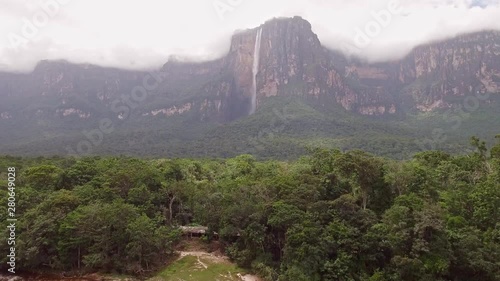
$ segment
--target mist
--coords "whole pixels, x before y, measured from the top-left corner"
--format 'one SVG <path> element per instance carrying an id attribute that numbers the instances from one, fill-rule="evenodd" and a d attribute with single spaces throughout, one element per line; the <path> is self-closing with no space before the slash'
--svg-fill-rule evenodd
<path id="1" fill-rule="evenodd" d="M 107 67 L 114 67 L 135 70 L 157 69 L 167 61 L 170 56 L 181 57 L 191 61 L 206 61 L 224 56 L 229 50 L 231 36 L 235 31 L 255 27 L 274 17 L 285 17 L 300 16 L 309 21 L 324 46 L 344 53 L 349 56 L 360 57 L 372 62 L 397 59 L 405 55 L 416 46 L 431 41 L 449 38 L 459 34 L 487 30 L 500 30 L 500 0 L 481 1 L 459 0 L 438 1 L 434 0 L 413 1 L 407 0 L 375 0 L 370 2 L 358 0 L 300 0 L 294 1 L 276 0 L 271 1 L 257 0 L 201 0 L 183 1 L 161 0 L 34 0 L 1 0 L 0 25 L 0 71 L 19 72 L 30 72 L 40 60 L 65 60 L 75 63 L 89 63 Z"/>

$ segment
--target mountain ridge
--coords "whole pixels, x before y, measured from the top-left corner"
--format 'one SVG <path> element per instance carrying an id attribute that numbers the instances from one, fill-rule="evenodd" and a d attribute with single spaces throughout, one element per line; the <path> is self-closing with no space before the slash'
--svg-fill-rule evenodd
<path id="1" fill-rule="evenodd" d="M 258 116 L 261 108 L 269 108 L 266 104 L 272 102 L 274 109 L 280 109 L 280 104 L 270 100 L 298 99 L 312 108 L 333 116 L 355 115 L 386 118 L 394 121 L 409 116 L 464 107 L 464 102 L 473 98 L 481 105 L 497 108 L 500 83 L 500 31 L 488 31 L 462 35 L 450 39 L 417 47 L 402 60 L 371 64 L 359 59 L 352 59 L 324 47 L 308 22 L 300 17 L 272 19 L 257 27 L 238 32 L 232 37 L 230 50 L 225 57 L 205 62 L 184 62 L 174 59 L 167 61 L 160 69 L 147 72 L 105 68 L 88 64 L 73 64 L 66 61 L 41 61 L 30 74 L 0 73 L 0 96 L 5 102 L 0 103 L 0 128 L 12 128 L 12 124 L 22 124 L 18 132 L 1 140 L 14 146 L 15 141 L 35 136 L 22 128 L 27 123 L 33 132 L 53 137 L 63 134 L 77 134 L 85 129 L 92 129 L 99 120 L 110 119 L 121 131 L 121 136 L 126 138 L 127 132 L 141 131 L 144 127 L 161 131 L 176 127 L 176 133 L 167 133 L 169 137 L 179 138 L 187 128 L 215 127 L 230 128 L 224 125 L 249 117 L 253 96 L 255 95 Z M 261 29 L 260 59 L 255 70 L 254 65 L 256 36 Z M 146 91 L 146 96 L 140 97 L 137 89 Z M 144 87 L 146 81 L 155 87 Z"/>

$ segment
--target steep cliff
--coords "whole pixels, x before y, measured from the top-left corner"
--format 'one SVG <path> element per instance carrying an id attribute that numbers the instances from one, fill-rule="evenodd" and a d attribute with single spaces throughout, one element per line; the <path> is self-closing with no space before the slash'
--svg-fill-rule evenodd
<path id="1" fill-rule="evenodd" d="M 421 148 L 414 142 L 420 135 L 427 139 L 433 129 L 451 127 L 439 114 L 417 114 L 445 108 L 475 108 L 473 103 L 489 104 L 476 112 L 473 122 L 454 131 L 448 131 L 446 142 L 439 140 L 439 144 L 449 144 L 454 151 L 463 149 L 450 140 L 454 138 L 463 140 L 473 134 L 491 137 L 491 127 L 498 127 L 500 72 L 500 31 L 489 31 L 467 34 L 417 47 L 401 60 L 374 64 L 348 58 L 323 46 L 307 21 L 299 17 L 273 19 L 255 28 L 236 32 L 232 38 L 228 54 L 218 59 L 205 62 L 188 62 L 173 58 L 155 71 L 131 71 L 58 61 L 41 61 L 31 74 L 0 73 L 0 131 L 9 133 L 0 135 L 0 153 L 49 154 L 80 150 L 112 154 L 133 153 L 142 155 L 205 156 L 224 157 L 238 153 L 253 153 L 255 148 L 261 156 L 302 154 L 305 145 L 324 144 L 345 149 L 362 148 L 372 152 L 402 157 Z M 111 133 L 99 131 L 103 120 L 114 128 Z M 390 118 L 364 118 L 370 116 L 386 116 Z"/>
<path id="2" fill-rule="evenodd" d="M 113 101 L 122 94 L 130 91 L 134 86 L 139 84 L 143 76 L 141 72 L 99 67 L 92 65 L 78 65 L 63 61 L 41 61 L 31 73 L 25 74 L 0 73 L 0 97 L 5 101 L 0 104 L 0 112 L 7 113 L 11 116 L 19 118 L 37 118 L 41 116 L 50 117 L 69 117 L 78 115 L 82 118 L 97 115 L 101 111 L 106 111 L 110 108 Z"/>
<path id="3" fill-rule="evenodd" d="M 321 44 L 317 36 L 312 32 L 310 23 L 299 17 L 273 19 L 254 29 L 242 31 L 233 36 L 229 53 L 223 58 L 220 72 L 224 75 L 219 81 L 215 81 L 206 86 L 204 91 L 213 94 L 217 97 L 216 102 L 211 103 L 215 106 L 222 102 L 218 107 L 224 111 L 221 116 L 225 116 L 225 120 L 232 120 L 249 114 L 251 110 L 251 103 L 252 91 L 256 91 L 256 104 L 258 108 L 266 97 L 277 96 L 297 96 L 314 98 L 329 97 L 340 103 L 347 109 L 351 109 L 356 103 L 357 98 L 355 93 L 345 84 L 333 65 L 328 52 Z M 256 69 L 253 69 L 255 58 L 258 54 L 259 60 Z M 256 47 L 256 40 L 260 32 L 260 46 Z M 253 80 L 255 74 L 256 88 L 253 90 Z M 256 55 L 255 50 L 261 52 Z"/>
<path id="4" fill-rule="evenodd" d="M 332 52 L 324 48 L 308 22 L 299 17 L 273 19 L 256 28 L 239 32 L 233 36 L 229 53 L 215 64 L 217 69 L 212 70 L 221 74 L 219 79 L 211 82 L 203 88 L 203 92 L 216 98 L 204 100 L 206 116 L 216 115 L 218 120 L 230 121 L 246 115 L 250 112 L 252 91 L 256 91 L 256 102 L 257 108 L 269 96 L 298 96 L 320 100 L 325 108 L 333 108 L 332 101 L 341 105 L 344 109 L 364 115 L 378 115 L 402 113 L 412 109 L 423 111 L 449 107 L 461 102 L 465 96 L 478 93 L 484 96 L 497 93 L 500 79 L 500 33 L 491 31 L 464 35 L 439 42 L 430 43 L 416 48 L 402 60 L 384 63 L 370 64 L 357 60 L 349 61 L 339 53 Z M 256 38 L 261 31 L 257 73 L 252 67 L 254 63 Z M 254 74 L 256 81 L 256 90 L 251 87 Z"/>
<path id="5" fill-rule="evenodd" d="M 479 95 L 483 97 L 500 92 L 500 32 L 488 31 L 465 35 L 417 47 L 402 60 L 384 63 L 370 64 L 355 60 L 350 61 L 341 54 L 326 50 L 311 29 L 310 23 L 299 17 L 273 19 L 255 28 L 238 32 L 232 37 L 230 49 L 227 55 L 217 60 L 199 63 L 170 60 L 160 69 L 161 83 L 150 91 L 155 94 L 135 107 L 138 116 L 170 116 L 189 113 L 199 121 L 229 122 L 251 114 L 271 97 L 298 97 L 314 100 L 325 109 L 336 110 L 336 103 L 348 111 L 364 115 L 404 114 L 407 110 L 429 111 L 434 109 L 451 107 L 470 95 Z M 76 65 L 61 61 L 57 62 L 42 61 L 31 74 L 0 73 L 0 95 L 10 98 L 31 97 L 52 97 L 52 108 L 37 109 L 50 115 L 56 112 L 78 112 L 82 116 L 94 115 L 98 111 L 110 111 L 115 102 L 130 94 L 135 87 L 142 85 L 148 72 L 119 70 L 88 65 Z M 0 106 L 0 114 L 13 117 L 13 113 Z"/>
<path id="6" fill-rule="evenodd" d="M 416 48 L 402 60 L 387 63 L 365 64 L 357 62 L 345 64 L 345 79 L 352 79 L 359 87 L 357 94 L 370 93 L 374 102 L 393 99 L 397 108 L 415 109 L 421 111 L 429 111 L 439 108 L 448 108 L 464 102 L 464 98 L 468 96 L 478 96 L 480 101 L 487 102 L 490 96 L 500 93 L 500 31 L 486 31 L 477 33 L 464 35 L 446 40 L 430 43 Z"/>

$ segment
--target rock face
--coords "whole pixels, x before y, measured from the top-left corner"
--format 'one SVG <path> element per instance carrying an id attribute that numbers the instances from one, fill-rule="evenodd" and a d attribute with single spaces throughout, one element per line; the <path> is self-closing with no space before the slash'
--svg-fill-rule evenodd
<path id="1" fill-rule="evenodd" d="M 349 104 L 348 97 L 355 95 L 352 91 L 342 83 L 340 75 L 334 69 L 327 50 L 321 46 L 319 39 L 312 31 L 309 23 L 301 18 L 296 18 L 274 19 L 254 29 L 239 32 L 233 36 L 229 53 L 220 60 L 211 62 L 212 74 L 216 74 L 213 80 L 203 87 L 202 94 L 211 97 L 203 101 L 202 110 L 208 112 L 212 117 L 214 113 L 218 120 L 230 121 L 249 114 L 253 89 L 253 67 L 257 34 L 261 29 L 260 57 L 256 75 L 257 108 L 265 97 L 293 95 L 317 98 L 335 93 L 339 96 L 338 100 Z M 192 70 L 188 76 L 193 80 L 199 80 L 204 71 L 199 70 Z M 198 72 L 197 77 L 191 76 L 193 72 Z M 183 66 L 179 65 L 177 72 L 181 71 Z M 200 64 L 201 69 L 207 64 Z"/>
<path id="2" fill-rule="evenodd" d="M 417 107 L 422 110 L 431 110 L 437 107 L 449 107 L 457 98 L 472 95 L 489 93 L 493 94 L 500 93 L 500 32 L 485 32 L 463 36 L 450 40 L 416 48 L 400 65 L 400 73 L 399 80 L 405 84 L 410 84 L 403 93 L 412 96 Z"/>
<path id="3" fill-rule="evenodd" d="M 254 50 L 257 31 L 262 30 L 259 67 L 257 74 L 257 108 L 264 102 L 266 97 L 275 96 L 298 96 L 320 100 L 328 107 L 333 100 L 347 110 L 366 115 L 376 115 L 393 114 L 411 109 L 426 111 L 447 107 L 463 101 L 463 97 L 474 94 L 499 93 L 500 71 L 500 32 L 490 31 L 466 35 L 418 47 L 401 60 L 386 63 L 368 64 L 355 60 L 349 61 L 340 54 L 325 49 L 311 29 L 311 25 L 301 17 L 273 19 L 256 28 L 239 32 L 233 36 L 229 53 L 223 58 L 217 61 L 211 62 L 212 73 L 220 73 L 220 79 L 215 79 L 203 88 L 203 94 L 214 97 L 204 101 L 205 116 L 217 116 L 218 120 L 230 121 L 248 115 L 252 90 Z M 200 63 L 200 69 L 206 67 Z"/>
<path id="4" fill-rule="evenodd" d="M 141 72 L 127 71 L 118 69 L 106 68 L 90 65 L 77 65 L 69 63 L 65 61 L 40 61 L 32 73 L 28 74 L 22 74 L 0 73 L 0 92 L 2 96 L 58 96 L 62 98 L 73 95 L 86 96 L 94 95 L 102 101 L 109 99 L 137 84 L 141 81 Z"/>
<path id="5" fill-rule="evenodd" d="M 392 104 L 388 112 L 390 113 L 403 107 L 416 109 L 420 111 L 429 111 L 439 108 L 446 108 L 458 103 L 462 103 L 467 96 L 487 97 L 500 93 L 500 31 L 487 31 L 462 36 L 421 46 L 416 48 L 402 60 L 393 62 L 371 65 L 359 63 L 344 64 L 345 74 L 344 78 L 352 80 L 359 88 L 356 93 L 360 96 L 369 96 L 371 100 L 366 100 L 362 103 L 361 107 Z M 359 113 L 366 114 L 371 114 L 363 110 Z"/>
<path id="6" fill-rule="evenodd" d="M 342 80 L 341 76 L 335 69 L 331 59 L 329 51 L 322 46 L 318 38 L 311 30 L 311 24 L 299 17 L 290 18 L 274 19 L 254 29 L 239 32 L 233 36 L 229 53 L 217 64 L 221 69 L 214 69 L 214 72 L 222 73 L 222 78 L 207 85 L 204 89 L 205 94 L 215 95 L 216 99 L 211 103 L 211 109 L 219 115 L 219 119 L 232 120 L 247 115 L 250 111 L 252 91 L 253 73 L 252 68 L 255 57 L 255 47 L 257 32 L 261 31 L 260 59 L 256 75 L 257 107 L 263 102 L 266 97 L 295 95 L 308 98 L 333 97 L 347 109 L 352 109 L 357 99 L 356 93 L 349 88 Z M 213 106 L 217 106 L 218 110 L 214 110 Z"/>
<path id="7" fill-rule="evenodd" d="M 161 69 L 161 83 L 148 91 L 155 93 L 148 100 L 133 108 L 138 111 L 136 116 L 154 116 L 167 118 L 177 115 L 192 114 L 199 120 L 227 122 L 249 115 L 253 94 L 255 90 L 257 110 L 271 96 L 295 96 L 316 100 L 326 108 L 334 108 L 335 102 L 347 110 L 365 115 L 377 115 L 396 114 L 409 109 L 423 111 L 449 107 L 462 102 L 467 95 L 489 95 L 500 93 L 500 32 L 490 31 L 466 35 L 417 47 L 402 60 L 384 63 L 370 64 L 355 60 L 350 61 L 342 55 L 324 48 L 308 22 L 299 17 L 273 19 L 256 28 L 238 32 L 232 38 L 230 50 L 226 56 L 214 61 L 199 63 L 170 60 Z M 85 65 L 76 65 L 65 62 L 51 62 L 43 61 L 29 74 L 0 73 L 0 97 L 16 98 L 25 97 L 54 97 L 54 108 L 36 108 L 36 114 L 52 114 L 61 118 L 70 117 L 88 118 L 96 114 L 95 110 L 110 110 L 117 99 L 122 102 L 123 96 L 129 95 L 135 87 L 143 85 L 147 72 L 129 71 Z M 260 31 L 261 37 L 258 68 L 254 70 L 256 35 Z M 14 114 L 0 104 L 1 119 L 15 118 Z"/>

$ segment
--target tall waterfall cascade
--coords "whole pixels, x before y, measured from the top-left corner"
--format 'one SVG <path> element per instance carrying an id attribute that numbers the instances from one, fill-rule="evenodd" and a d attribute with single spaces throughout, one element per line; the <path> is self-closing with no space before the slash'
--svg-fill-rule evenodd
<path id="1" fill-rule="evenodd" d="M 252 84 L 252 95 L 251 104 L 250 115 L 254 113 L 255 113 L 256 108 L 257 94 L 257 83 L 256 79 L 259 68 L 260 53 L 261 41 L 262 32 L 262 28 L 260 29 L 259 29 L 256 35 L 253 60 L 252 73 L 253 77 Z"/>

